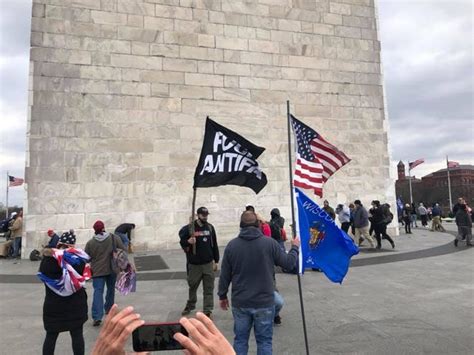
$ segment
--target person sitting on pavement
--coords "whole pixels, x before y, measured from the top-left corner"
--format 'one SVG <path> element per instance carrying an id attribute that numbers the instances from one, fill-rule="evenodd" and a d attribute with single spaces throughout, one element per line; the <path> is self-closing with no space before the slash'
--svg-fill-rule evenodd
<path id="1" fill-rule="evenodd" d="M 47 232 L 48 237 L 50 238 L 48 243 L 46 246 L 46 248 L 56 248 L 60 237 L 56 234 L 54 230 L 50 229 Z"/>
<path id="2" fill-rule="evenodd" d="M 227 295 L 231 283 L 232 285 L 232 311 L 234 319 L 234 350 L 239 354 L 248 354 L 248 343 L 250 332 L 253 326 L 257 345 L 257 354 L 272 354 L 273 325 L 275 313 L 275 305 L 274 266 L 279 266 L 286 269 L 293 269 L 297 263 L 300 243 L 299 238 L 292 239 L 292 247 L 288 254 L 284 252 L 273 238 L 265 238 L 261 231 L 256 214 L 250 211 L 245 211 L 241 217 L 239 235 L 227 244 L 222 262 L 218 293 L 220 306 L 222 310 L 227 310 L 229 306 Z"/>
<path id="3" fill-rule="evenodd" d="M 93 288 L 94 290 L 91 315 L 93 319 L 93 326 L 100 326 L 104 312 L 107 314 L 114 303 L 116 278 L 117 276 L 112 269 L 111 263 L 113 248 L 126 250 L 120 238 L 120 237 L 105 231 L 105 227 L 103 222 L 99 220 L 93 224 L 94 236 L 86 243 L 85 251 L 90 257 Z M 104 296 L 103 296 L 105 285 L 107 288 L 104 305 Z"/>

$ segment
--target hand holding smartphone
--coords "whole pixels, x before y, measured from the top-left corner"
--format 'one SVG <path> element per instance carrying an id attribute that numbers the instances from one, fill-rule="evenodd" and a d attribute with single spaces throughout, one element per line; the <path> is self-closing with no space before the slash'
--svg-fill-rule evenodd
<path id="1" fill-rule="evenodd" d="M 184 349 L 182 345 L 174 339 L 174 334 L 178 332 L 188 336 L 187 330 L 179 323 L 146 323 L 133 331 L 132 335 L 133 339 L 133 350 L 136 352 L 157 351 L 172 350 L 177 350 Z"/>

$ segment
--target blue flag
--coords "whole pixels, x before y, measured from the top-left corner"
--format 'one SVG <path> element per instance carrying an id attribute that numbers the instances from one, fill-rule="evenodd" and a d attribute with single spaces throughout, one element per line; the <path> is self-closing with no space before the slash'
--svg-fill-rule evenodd
<path id="1" fill-rule="evenodd" d="M 348 271 L 350 260 L 352 256 L 358 254 L 359 250 L 350 237 L 338 227 L 330 216 L 314 202 L 307 197 L 301 190 L 295 188 L 295 192 L 298 206 L 298 221 L 299 233 L 301 241 L 301 272 L 304 272 L 305 268 L 316 268 L 321 269 L 330 280 L 337 283 L 341 283 Z"/>

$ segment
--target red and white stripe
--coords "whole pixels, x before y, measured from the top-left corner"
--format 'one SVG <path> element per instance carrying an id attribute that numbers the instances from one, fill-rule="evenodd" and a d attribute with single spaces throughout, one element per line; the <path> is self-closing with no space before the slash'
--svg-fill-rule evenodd
<path id="1" fill-rule="evenodd" d="M 319 136 L 311 141 L 311 149 L 315 155 L 316 159 L 320 162 L 323 167 L 323 172 L 322 176 L 325 183 L 329 178 L 332 175 L 351 160 L 341 151 L 318 135 Z"/>
<path id="2" fill-rule="evenodd" d="M 12 177 L 14 176 L 9 176 L 9 187 L 21 186 L 24 182 L 24 179 L 20 178 Z"/>
<path id="3" fill-rule="evenodd" d="M 459 167 L 460 163 L 458 162 L 452 161 L 448 161 L 447 166 L 449 168 L 454 168 Z"/>
<path id="4" fill-rule="evenodd" d="M 295 167 L 294 186 L 306 189 L 314 190 L 314 193 L 322 198 L 322 189 L 324 181 L 323 174 L 324 169 L 323 165 L 319 162 L 311 162 L 301 158 L 298 153 Z"/>

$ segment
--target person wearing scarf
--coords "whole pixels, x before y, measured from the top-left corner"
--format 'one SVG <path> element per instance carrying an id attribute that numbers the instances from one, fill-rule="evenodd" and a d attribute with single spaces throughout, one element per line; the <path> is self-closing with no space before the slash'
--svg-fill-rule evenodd
<path id="1" fill-rule="evenodd" d="M 85 352 L 83 332 L 83 324 L 88 320 L 87 294 L 84 287 L 86 280 L 84 274 L 89 256 L 82 250 L 74 247 L 76 240 L 73 230 L 63 234 L 59 239 L 58 248 L 45 248 L 37 277 L 45 284 L 45 298 L 43 306 L 43 320 L 46 336 L 43 345 L 43 355 L 49 355 L 54 354 L 56 341 L 60 332 L 69 331 L 72 339 L 72 349 L 74 355 L 83 355 Z"/>

